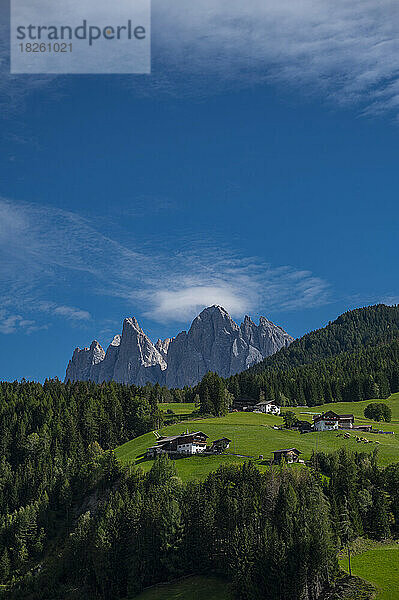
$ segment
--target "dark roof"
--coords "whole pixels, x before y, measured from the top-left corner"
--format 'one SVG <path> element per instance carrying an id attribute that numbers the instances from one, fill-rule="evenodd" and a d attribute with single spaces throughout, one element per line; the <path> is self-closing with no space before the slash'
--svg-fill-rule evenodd
<path id="1" fill-rule="evenodd" d="M 167 445 L 167 442 L 163 443 L 160 443 L 160 444 L 148 447 L 147 450 L 158 449 L 162 448 L 162 447 Z"/>
<path id="2" fill-rule="evenodd" d="M 208 436 L 204 433 L 200 431 L 196 431 L 198 432 L 184 433 L 183 433 L 179 435 L 170 436 L 166 437 L 162 437 L 158 438 L 157 443 L 159 444 L 163 444 L 164 442 L 168 442 L 176 440 L 176 439 L 200 435 L 205 436 L 203 437 L 208 438 Z"/>
<path id="3" fill-rule="evenodd" d="M 332 411 L 328 411 L 328 412 L 322 414 L 314 418 L 314 422 L 318 422 L 318 421 L 326 419 L 330 419 L 339 420 L 340 416 Z"/>
<path id="4" fill-rule="evenodd" d="M 284 449 L 276 451 L 273 451 L 274 454 L 279 453 L 281 453 L 294 452 L 298 454 L 302 454 L 302 452 L 295 448 L 292 448 L 288 449 Z"/>
<path id="5" fill-rule="evenodd" d="M 354 415 L 352 414 L 341 414 L 343 415 L 338 415 L 340 419 L 350 419 L 348 418 L 354 419 Z"/>
<path id="6" fill-rule="evenodd" d="M 213 443 L 215 443 L 223 441 L 231 442 L 233 440 L 228 439 L 230 438 L 224 437 L 213 441 Z"/>
<path id="7" fill-rule="evenodd" d="M 274 404 L 275 404 L 275 401 L 271 400 L 267 400 L 269 401 L 263 400 L 265 401 L 262 401 L 256 404 L 255 406 L 263 405 Z"/>

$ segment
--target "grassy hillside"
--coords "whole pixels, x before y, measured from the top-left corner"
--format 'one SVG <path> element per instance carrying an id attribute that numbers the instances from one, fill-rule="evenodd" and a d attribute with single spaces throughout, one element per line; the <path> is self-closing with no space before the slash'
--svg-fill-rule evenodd
<path id="1" fill-rule="evenodd" d="M 169 403 L 163 403 L 159 404 L 160 410 L 165 413 L 169 410 L 172 410 L 175 415 L 187 415 L 192 413 L 196 408 L 194 403 L 177 403 L 171 402 Z"/>
<path id="2" fill-rule="evenodd" d="M 136 600 L 202 600 L 204 597 L 207 600 L 233 600 L 233 596 L 228 584 L 224 580 L 214 577 L 201 577 L 198 576 L 185 579 L 177 583 L 159 586 L 146 590 L 138 596 L 133 599 Z"/>
<path id="3" fill-rule="evenodd" d="M 225 436 L 232 440 L 228 456 L 195 456 L 178 459 L 176 464 L 179 475 L 184 480 L 202 478 L 222 464 L 227 464 L 244 462 L 247 456 L 255 457 L 261 469 L 266 468 L 265 461 L 272 458 L 272 451 L 284 448 L 296 447 L 303 452 L 303 459 L 309 459 L 313 450 L 331 452 L 343 446 L 358 451 L 372 452 L 376 446 L 375 442 L 378 441 L 379 455 L 381 464 L 386 465 L 399 459 L 399 394 L 395 394 L 385 401 L 391 408 L 395 418 L 393 423 L 376 424 L 364 418 L 363 411 L 368 402 L 334 404 L 311 408 L 297 408 L 293 409 L 301 419 L 313 420 L 311 413 L 332 409 L 335 411 L 355 414 L 357 424 L 370 423 L 381 429 L 394 431 L 396 435 L 360 434 L 373 442 L 368 444 L 357 443 L 354 434 L 347 440 L 337 436 L 335 432 L 326 432 L 302 434 L 294 431 L 272 429 L 282 424 L 282 418 L 257 413 L 232 413 L 220 418 L 187 420 L 183 423 L 165 427 L 159 431 L 164 435 L 172 435 L 181 433 L 188 428 L 190 431 L 201 430 L 209 436 L 209 441 Z M 150 445 L 154 445 L 155 439 L 154 433 L 149 433 L 133 440 L 116 449 L 117 456 L 123 462 L 139 465 L 145 470 L 150 469 L 153 462 L 140 457 Z M 257 458 L 261 455 L 265 457 L 263 461 Z"/>
<path id="4" fill-rule="evenodd" d="M 293 410 L 301 420 L 312 420 L 312 414 L 324 411 L 331 410 L 339 414 L 353 413 L 358 423 L 356 424 L 369 423 L 373 423 L 364 417 L 364 410 L 367 405 L 373 402 L 382 402 L 390 406 L 392 413 L 392 422 L 387 424 L 379 424 L 378 427 L 384 429 L 393 429 L 392 424 L 399 424 L 399 393 L 395 393 L 385 400 L 377 399 L 350 403 L 346 402 L 325 404 L 321 406 L 309 407 L 290 408 L 286 410 Z"/>
<path id="5" fill-rule="evenodd" d="M 377 586 L 379 590 L 375 600 L 397 600 L 399 597 L 399 545 L 393 546 L 381 546 L 377 548 L 368 550 L 361 554 L 352 557 L 352 573 Z M 343 559 L 340 565 L 348 572 L 348 559 Z"/>

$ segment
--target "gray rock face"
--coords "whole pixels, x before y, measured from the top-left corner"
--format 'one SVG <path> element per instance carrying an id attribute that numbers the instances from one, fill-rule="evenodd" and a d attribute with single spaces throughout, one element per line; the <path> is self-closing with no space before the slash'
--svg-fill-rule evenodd
<path id="1" fill-rule="evenodd" d="M 100 366 L 97 382 L 107 382 L 112 380 L 114 375 L 116 360 L 117 362 L 121 340 L 121 335 L 116 335 L 109 346 L 106 352 L 105 357 L 103 361 Z"/>
<path id="2" fill-rule="evenodd" d="M 101 364 L 105 357 L 105 352 L 99 343 L 95 339 L 89 348 L 80 349 L 76 348 L 68 365 L 66 375 L 66 380 L 88 380 L 97 381 L 99 371 Z"/>
<path id="3" fill-rule="evenodd" d="M 128 384 L 145 385 L 146 382 L 156 383 L 162 376 L 162 371 L 166 369 L 167 365 L 161 354 L 140 327 L 135 317 L 124 320 L 121 340 L 118 355 L 116 360 L 112 379 L 116 381 Z"/>
<path id="4" fill-rule="evenodd" d="M 227 312 L 221 306 L 213 306 L 206 309 L 194 320 L 188 333 L 182 332 L 170 344 L 167 357 L 168 367 L 166 371 L 166 386 L 171 387 L 182 387 L 186 385 L 196 385 L 208 371 L 215 371 L 224 378 L 244 370 L 283 347 L 288 346 L 294 339 L 262 316 L 258 327 L 249 317 L 245 317 L 244 323 L 239 326 L 233 321 Z"/>
<path id="5" fill-rule="evenodd" d="M 167 356 L 170 343 L 172 340 L 169 338 L 164 339 L 166 340 L 162 340 L 158 339 L 155 345 L 155 347 L 161 354 L 164 358 L 166 360 L 167 360 Z"/>
<path id="6" fill-rule="evenodd" d="M 294 340 L 281 328 L 261 316 L 258 326 L 247 316 L 239 327 L 221 306 L 212 306 L 204 310 L 194 320 L 188 332 L 183 331 L 174 339 L 157 340 L 155 346 L 140 327 L 135 317 L 124 320 L 122 335 L 116 335 L 105 353 L 96 340 L 89 348 L 75 350 L 66 372 L 66 380 L 89 380 L 100 382 L 113 380 L 121 383 L 143 385 L 147 382 L 156 383 L 170 387 L 180 387 L 197 384 L 208 371 L 215 371 L 225 378 L 246 369 L 282 348 L 287 346 Z"/>

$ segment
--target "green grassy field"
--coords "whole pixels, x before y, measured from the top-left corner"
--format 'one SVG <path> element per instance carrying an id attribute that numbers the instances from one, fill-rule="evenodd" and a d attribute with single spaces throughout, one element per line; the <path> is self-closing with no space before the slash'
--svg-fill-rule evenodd
<path id="1" fill-rule="evenodd" d="M 228 584 L 225 581 L 215 577 L 201 577 L 198 576 L 185 579 L 177 583 L 159 586 L 146 590 L 133 600 L 202 600 L 204 597 L 207 600 L 233 600 L 233 596 Z"/>
<path id="2" fill-rule="evenodd" d="M 364 410 L 367 405 L 373 402 L 382 402 L 390 406 L 392 413 L 392 419 L 391 424 L 399 424 L 399 393 L 395 393 L 385 400 L 378 399 L 365 401 L 348 403 L 346 402 L 325 404 L 321 406 L 311 407 L 306 407 L 290 408 L 286 410 L 293 410 L 302 419 L 312 421 L 312 416 L 305 413 L 318 413 L 323 411 L 332 410 L 338 414 L 353 413 L 359 423 L 358 424 L 373 422 L 364 418 Z M 390 424 L 382 423 L 382 429 L 390 429 Z"/>
<path id="3" fill-rule="evenodd" d="M 376 600 L 399 600 L 399 545 L 394 546 L 381 546 L 377 548 L 371 549 L 363 553 L 353 556 L 351 561 L 353 574 L 377 586 L 378 590 Z M 348 572 L 348 560 L 344 559 L 339 562 L 343 568 Z"/>
<path id="4" fill-rule="evenodd" d="M 374 423 L 364 418 L 363 413 L 364 407 L 370 402 L 328 404 L 312 408 L 297 408 L 293 409 L 300 419 L 312 421 L 312 415 L 303 413 L 315 413 L 331 409 L 339 413 L 353 413 L 356 418 L 355 424 L 372 423 L 377 428 L 394 431 L 396 435 L 383 435 L 364 433 L 352 433 L 350 438 L 337 437 L 336 432 L 314 432 L 303 434 L 288 430 L 277 430 L 272 427 L 282 425 L 282 418 L 263 414 L 236 412 L 220 418 L 187 420 L 183 423 L 167 426 L 158 431 L 163 435 L 179 434 L 186 430 L 193 431 L 201 430 L 209 436 L 209 441 L 225 436 L 233 440 L 229 450 L 230 456 L 217 456 L 207 457 L 199 455 L 178 459 L 176 463 L 179 476 L 184 480 L 202 478 L 222 464 L 241 463 L 246 460 L 245 455 L 257 458 L 262 455 L 265 461 L 271 459 L 273 450 L 294 447 L 298 448 L 303 454 L 302 458 L 306 460 L 310 457 L 313 450 L 330 452 L 342 447 L 359 451 L 372 452 L 377 445 L 378 440 L 379 461 L 383 466 L 399 460 L 399 392 L 384 402 L 391 406 L 394 419 L 392 423 Z M 124 463 L 132 463 L 140 466 L 145 470 L 151 469 L 153 460 L 144 460 L 141 456 L 147 448 L 155 443 L 154 433 L 148 433 L 125 444 L 116 449 L 116 455 Z M 356 442 L 355 435 L 361 435 L 372 442 L 367 444 Z M 261 469 L 267 468 L 258 460 Z M 232 454 L 244 455 L 243 457 L 232 456 Z"/>
<path id="5" fill-rule="evenodd" d="M 160 410 L 165 413 L 169 410 L 172 410 L 175 415 L 184 415 L 191 414 L 196 408 L 194 403 L 160 403 L 159 406 Z"/>

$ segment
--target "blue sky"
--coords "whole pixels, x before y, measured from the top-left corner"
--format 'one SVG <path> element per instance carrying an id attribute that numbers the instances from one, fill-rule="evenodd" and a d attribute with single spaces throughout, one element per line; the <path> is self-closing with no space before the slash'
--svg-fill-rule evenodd
<path id="1" fill-rule="evenodd" d="M 221 303 L 239 321 L 247 313 L 255 319 L 264 314 L 296 336 L 323 325 L 349 308 L 378 302 L 399 303 L 397 235 L 398 227 L 398 98 L 397 8 L 391 1 L 335 2 L 297 2 L 251 1 L 247 3 L 202 0 L 180 14 L 181 1 L 159 3 L 153 2 L 153 71 L 151 76 L 75 76 L 51 77 L 8 76 L 7 44 L 0 45 L 1 82 L 0 87 L 0 379 L 62 377 L 73 349 L 98 339 L 105 347 L 120 329 L 123 317 L 134 315 L 152 339 L 176 335 L 206 304 Z M 2 31 L 5 35 L 8 14 L 2 12 Z"/>

